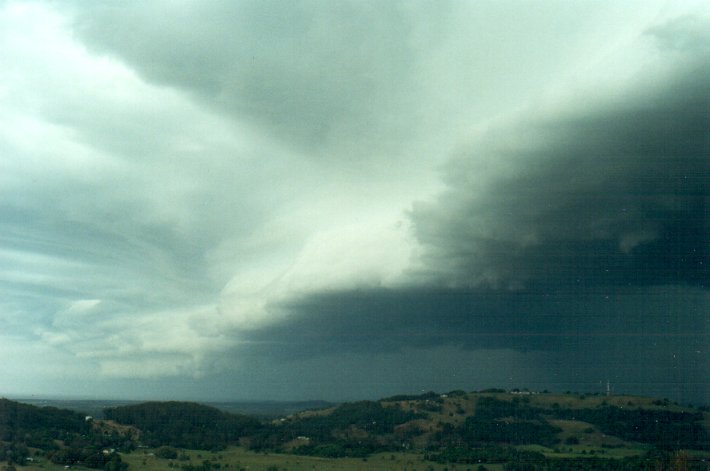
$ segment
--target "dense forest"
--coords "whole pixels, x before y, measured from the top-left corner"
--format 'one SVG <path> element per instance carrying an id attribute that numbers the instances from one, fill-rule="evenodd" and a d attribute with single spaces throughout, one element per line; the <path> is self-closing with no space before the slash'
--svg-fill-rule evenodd
<path id="1" fill-rule="evenodd" d="M 0 459 L 10 464 L 24 465 L 31 457 L 31 449 L 42 450 L 47 458 L 56 464 L 72 465 L 80 462 L 87 467 L 105 469 L 109 471 L 118 471 L 126 468 L 116 450 L 121 448 L 127 452 L 134 448 L 134 441 L 130 436 L 107 432 L 94 424 L 92 420 L 76 412 L 50 407 L 38 407 L 0 398 Z"/>
<path id="2" fill-rule="evenodd" d="M 216 452 L 236 444 L 254 451 L 334 458 L 355 457 L 364 459 L 376 453 L 415 452 L 432 462 L 486 465 L 490 462 L 505 466 L 506 471 L 525 470 L 579 470 L 677 469 L 706 469 L 705 457 L 710 459 L 710 415 L 707 408 L 682 407 L 668 402 L 630 396 L 618 397 L 540 394 L 488 390 L 484 392 L 453 391 L 445 394 L 398 395 L 378 401 L 363 401 L 301 412 L 269 420 L 226 412 L 210 406 L 186 402 L 150 402 L 104 409 L 103 420 L 96 420 L 78 413 L 50 407 L 41 407 L 0 399 L 0 460 L 20 466 L 39 454 L 54 463 L 117 471 L 126 470 L 120 454 L 148 446 L 159 459 L 175 460 L 184 455 L 184 450 L 205 450 Z"/>
<path id="3" fill-rule="evenodd" d="M 123 424 L 134 426 L 141 431 L 141 442 L 145 445 L 155 447 L 166 445 L 182 448 L 218 450 L 235 443 L 242 437 L 258 433 L 263 426 L 259 420 L 243 415 L 226 413 L 215 408 L 195 403 L 183 402 L 149 402 L 140 404 L 105 409 L 104 418 Z"/>

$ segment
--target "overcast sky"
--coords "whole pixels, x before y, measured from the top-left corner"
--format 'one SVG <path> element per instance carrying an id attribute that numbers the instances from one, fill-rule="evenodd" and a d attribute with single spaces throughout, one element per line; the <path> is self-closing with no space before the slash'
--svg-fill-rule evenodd
<path id="1" fill-rule="evenodd" d="M 705 1 L 299 1 L 9 1 L 0 4 L 0 395 L 63 395 L 145 399 L 358 399 L 425 390 L 504 388 L 603 391 L 608 378 L 615 390 L 710 404 L 710 170 L 710 9 Z"/>

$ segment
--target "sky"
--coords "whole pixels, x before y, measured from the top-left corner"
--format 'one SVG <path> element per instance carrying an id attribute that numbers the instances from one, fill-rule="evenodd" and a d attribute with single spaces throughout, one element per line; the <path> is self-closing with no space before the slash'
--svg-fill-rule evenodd
<path id="1" fill-rule="evenodd" d="M 353 400 L 424 391 L 474 390 L 494 387 L 605 392 L 607 380 L 615 391 L 710 404 L 710 8 L 705 1 L 619 0 L 383 1 L 347 0 L 1 1 L 0 17 L 0 394 L 13 396 L 215 400 Z"/>

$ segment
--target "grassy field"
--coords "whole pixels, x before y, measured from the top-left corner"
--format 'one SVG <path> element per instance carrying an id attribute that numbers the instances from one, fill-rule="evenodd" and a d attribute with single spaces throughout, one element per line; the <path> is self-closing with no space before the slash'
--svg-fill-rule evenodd
<path id="1" fill-rule="evenodd" d="M 213 452 L 186 450 L 185 455 L 189 456 L 189 460 L 173 460 L 157 458 L 150 450 L 140 450 L 121 455 L 124 462 L 129 464 L 129 471 L 180 471 L 181 465 L 189 464 L 198 467 L 209 461 L 211 470 L 218 471 L 390 471 L 478 471 L 478 464 L 441 464 L 423 460 L 422 455 L 410 453 L 382 453 L 373 455 L 365 459 L 347 458 L 334 459 L 271 453 L 255 453 L 239 447 L 231 447 L 221 452 Z M 517 448 L 540 452 L 551 458 L 577 458 L 594 456 L 589 452 L 594 448 L 582 445 L 564 447 L 556 453 L 551 449 L 537 445 L 518 446 Z M 64 466 L 53 464 L 46 461 L 25 466 L 17 467 L 18 471 L 67 471 Z M 642 453 L 642 449 L 621 448 L 605 450 L 605 454 L 597 454 L 596 456 L 617 459 Z M 497 464 L 485 464 L 485 469 L 492 471 L 502 471 L 504 466 Z M 710 455 L 706 452 L 690 452 L 691 457 L 709 459 Z M 74 471 L 95 471 L 81 466 L 72 466 Z"/>
<path id="2" fill-rule="evenodd" d="M 219 471 L 380 471 L 476 471 L 479 465 L 444 465 L 423 460 L 421 455 L 406 453 L 385 453 L 372 455 L 366 459 L 344 458 L 334 459 L 270 453 L 268 454 L 251 452 L 238 447 L 232 447 L 220 452 L 190 451 L 184 453 L 190 457 L 189 461 L 182 461 L 157 458 L 148 450 L 141 450 L 121 455 L 123 460 L 129 464 L 129 471 L 143 470 L 148 471 L 179 471 L 182 464 L 202 465 L 206 461 L 210 462 L 214 471 L 219 464 Z M 17 468 L 19 471 L 66 471 L 64 467 L 46 461 L 41 463 Z M 493 471 L 502 471 L 502 465 L 486 464 L 486 469 Z M 75 465 L 72 469 L 79 471 L 95 471 Z"/>
<path id="3" fill-rule="evenodd" d="M 196 451 L 187 453 L 190 457 L 190 462 L 194 465 L 201 465 L 206 459 L 212 463 L 220 463 L 220 470 L 225 468 L 230 471 L 246 470 L 253 471 L 269 470 L 306 471 L 322 470 L 345 471 L 378 471 L 393 470 L 422 471 L 465 470 L 469 469 L 475 470 L 477 466 L 469 465 L 448 466 L 422 460 L 422 455 L 403 453 L 386 453 L 373 455 L 365 459 L 359 458 L 344 458 L 334 459 L 270 453 L 256 453 L 235 447 L 231 447 L 225 451 L 213 453 Z M 150 471 L 175 471 L 168 464 L 172 461 L 175 467 L 188 462 L 160 459 L 141 452 L 135 452 L 124 456 L 124 460 L 130 464 L 130 469 L 144 469 Z M 494 470 L 502 470 L 502 466 L 492 465 L 486 465 L 487 469 Z"/>

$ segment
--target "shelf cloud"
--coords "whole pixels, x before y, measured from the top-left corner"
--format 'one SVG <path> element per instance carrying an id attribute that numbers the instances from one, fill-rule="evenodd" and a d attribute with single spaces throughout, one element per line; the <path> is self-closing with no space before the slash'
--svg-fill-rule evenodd
<path id="1" fill-rule="evenodd" d="M 708 333 L 710 93 L 710 12 L 703 2 L 540 2 L 244 1 L 96 3 L 6 2 L 0 3 L 0 353 L 6 360 L 0 371 L 14 387 L 0 394 L 107 395 L 136 398 L 244 399 L 359 398 L 430 389 L 509 387 L 593 390 L 610 378 L 619 390 L 708 403 Z M 26 376 L 30 364 L 43 364 L 38 375 Z"/>

